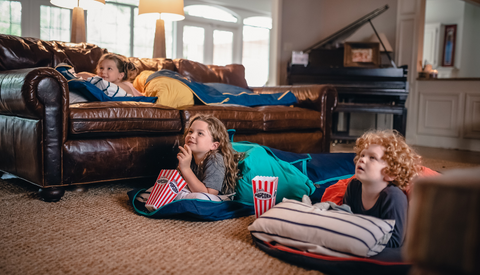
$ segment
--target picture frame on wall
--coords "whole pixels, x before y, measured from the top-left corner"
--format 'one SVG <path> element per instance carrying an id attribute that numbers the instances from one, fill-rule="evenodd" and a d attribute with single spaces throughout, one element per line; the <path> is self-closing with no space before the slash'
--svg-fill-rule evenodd
<path id="1" fill-rule="evenodd" d="M 377 42 L 344 42 L 344 67 L 380 67 L 380 44 Z"/>
<path id="2" fill-rule="evenodd" d="M 454 65 L 455 57 L 456 35 L 457 27 L 456 23 L 451 25 L 445 25 L 444 35 L 444 39 L 442 57 L 442 61 L 441 66 L 444 67 L 453 67 Z"/>

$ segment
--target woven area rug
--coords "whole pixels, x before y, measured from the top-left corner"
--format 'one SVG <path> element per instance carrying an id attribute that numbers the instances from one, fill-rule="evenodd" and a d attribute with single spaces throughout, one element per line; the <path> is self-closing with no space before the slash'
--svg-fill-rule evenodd
<path id="1" fill-rule="evenodd" d="M 36 194 L 37 188 L 18 179 L 0 180 L 0 201 L 2 210 L 0 214 L 0 274 L 204 274 L 322 274 L 317 271 L 307 270 L 284 262 L 268 255 L 255 246 L 247 228 L 254 220 L 254 216 L 215 222 L 200 222 L 165 219 L 161 220 L 147 218 L 136 214 L 128 202 L 127 192 L 137 185 L 133 182 L 121 182 L 91 185 L 87 192 L 68 191 L 59 202 L 47 203 L 39 200 Z"/>
<path id="2" fill-rule="evenodd" d="M 135 214 L 128 202 L 127 192 L 136 187 L 147 187 L 153 183 L 128 181 L 90 185 L 87 192 L 67 191 L 61 201 L 54 203 L 46 203 L 38 199 L 37 194 L 38 188 L 17 178 L 0 180 L 0 237 L 0 274 L 250 274 L 323 274 L 314 270 L 309 270 L 286 263 L 263 252 L 255 246 L 247 228 L 254 220 L 254 216 L 215 222 L 201 222 L 166 219 L 161 220 L 151 219 Z M 476 165 L 430 160 L 425 160 L 426 166 L 438 171 L 442 171 L 452 168 L 470 167 Z"/>

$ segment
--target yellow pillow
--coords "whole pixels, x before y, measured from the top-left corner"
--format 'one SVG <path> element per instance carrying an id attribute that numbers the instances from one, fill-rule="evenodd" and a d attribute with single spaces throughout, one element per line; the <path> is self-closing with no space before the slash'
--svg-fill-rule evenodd
<path id="1" fill-rule="evenodd" d="M 155 78 L 148 82 L 145 86 L 145 96 L 154 97 L 159 97 L 155 103 L 174 108 L 185 106 L 189 106 L 194 105 L 194 97 L 193 92 L 187 85 L 180 81 L 169 77 L 160 76 Z"/>
<path id="2" fill-rule="evenodd" d="M 145 94 L 145 83 L 147 79 L 150 75 L 154 73 L 154 71 L 148 70 L 144 70 L 137 76 L 135 78 L 132 84 L 133 84 L 134 88 L 143 94 Z"/>

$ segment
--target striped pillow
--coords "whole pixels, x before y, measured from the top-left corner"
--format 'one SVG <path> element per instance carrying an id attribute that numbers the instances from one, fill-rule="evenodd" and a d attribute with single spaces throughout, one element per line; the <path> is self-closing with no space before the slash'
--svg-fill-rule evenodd
<path id="1" fill-rule="evenodd" d="M 384 249 L 392 234 L 395 223 L 395 220 L 384 220 L 370 216 L 354 214 L 338 210 L 323 211 L 310 205 L 295 200 L 285 199 L 280 203 L 276 205 L 257 219 L 248 228 L 255 237 L 266 242 L 275 242 L 304 251 L 339 257 L 368 257 L 376 255 Z"/>

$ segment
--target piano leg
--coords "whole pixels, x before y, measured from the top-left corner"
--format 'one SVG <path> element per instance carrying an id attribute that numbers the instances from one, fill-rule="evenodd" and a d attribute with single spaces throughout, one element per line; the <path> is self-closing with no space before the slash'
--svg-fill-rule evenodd
<path id="1" fill-rule="evenodd" d="M 334 143 L 339 143 L 343 140 L 354 140 L 358 137 L 349 137 L 350 119 L 350 113 L 346 112 L 334 112 L 332 116 L 332 139 Z"/>
<path id="2" fill-rule="evenodd" d="M 405 137 L 406 131 L 406 126 L 407 110 L 406 108 L 403 109 L 403 113 L 400 115 L 393 114 L 393 129 L 397 130 L 397 131 Z"/>

